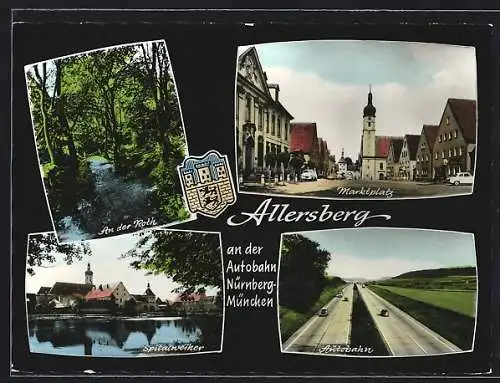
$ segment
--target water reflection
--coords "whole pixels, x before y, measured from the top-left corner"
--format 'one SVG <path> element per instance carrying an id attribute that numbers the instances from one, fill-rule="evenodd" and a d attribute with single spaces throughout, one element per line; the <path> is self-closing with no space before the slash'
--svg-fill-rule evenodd
<path id="1" fill-rule="evenodd" d="M 30 319 L 28 324 L 30 351 L 36 353 L 68 355 L 117 356 L 132 356 L 142 354 L 144 347 L 158 345 L 193 344 L 202 345 L 204 351 L 217 351 L 220 347 L 222 327 L 222 317 L 176 318 L 151 318 L 147 319 L 129 318 L 103 318 L 46 318 Z"/>

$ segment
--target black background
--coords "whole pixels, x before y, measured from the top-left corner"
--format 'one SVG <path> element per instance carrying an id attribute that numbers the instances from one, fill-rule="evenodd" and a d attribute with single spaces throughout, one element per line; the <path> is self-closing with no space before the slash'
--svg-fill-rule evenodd
<path id="1" fill-rule="evenodd" d="M 492 339 L 491 324 L 498 316 L 492 307 L 498 307 L 498 284 L 492 276 L 498 266 L 492 263 L 493 245 L 492 219 L 497 215 L 493 200 L 494 158 L 492 147 L 496 140 L 494 107 L 500 104 L 494 60 L 500 51 L 500 38 L 494 34 L 493 26 L 500 23 L 500 17 L 491 13 L 401 12 L 274 12 L 265 11 L 243 12 L 176 12 L 68 11 L 64 12 L 18 11 L 13 13 L 12 68 L 12 231 L 12 364 L 21 373 L 80 373 L 89 368 L 99 373 L 124 374 L 309 375 L 370 375 L 483 373 L 491 368 Z M 273 197 L 273 203 L 290 203 L 295 211 L 317 209 L 329 202 L 333 210 L 371 210 L 373 214 L 390 214 L 391 221 L 368 220 L 363 226 L 423 228 L 471 232 L 475 234 L 479 276 L 479 306 L 475 350 L 471 353 L 434 357 L 367 359 L 285 354 L 280 353 L 276 307 L 267 309 L 246 309 L 226 308 L 223 353 L 215 354 L 145 358 L 81 358 L 30 354 L 27 341 L 24 286 L 27 233 L 51 231 L 52 227 L 39 173 L 28 105 L 23 67 L 28 64 L 65 55 L 121 44 L 160 39 L 166 40 L 178 89 L 190 154 L 201 155 L 212 148 L 228 155 L 235 182 L 234 163 L 234 88 L 237 46 L 276 41 L 319 39 L 364 39 L 414 41 L 471 45 L 477 48 L 479 126 L 475 189 L 473 196 L 394 201 L 333 201 L 280 197 Z M 351 227 L 352 223 L 275 224 L 267 223 L 257 227 L 253 223 L 231 228 L 225 222 L 230 215 L 254 211 L 265 196 L 239 194 L 237 202 L 216 220 L 201 217 L 196 221 L 176 226 L 176 228 L 221 231 L 224 250 L 230 245 L 244 245 L 250 241 L 265 245 L 263 257 L 277 264 L 280 232 Z M 244 26 L 251 21 L 255 26 Z"/>

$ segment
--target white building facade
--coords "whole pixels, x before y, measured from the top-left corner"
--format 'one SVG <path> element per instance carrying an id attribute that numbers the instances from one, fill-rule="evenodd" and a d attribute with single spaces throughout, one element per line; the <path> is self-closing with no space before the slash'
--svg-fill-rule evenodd
<path id="1" fill-rule="evenodd" d="M 361 180 L 373 180 L 377 179 L 377 168 L 376 145 L 376 132 L 375 119 L 376 109 L 373 104 L 371 88 L 368 95 L 368 102 L 363 111 L 363 123 L 361 156 L 362 160 L 361 175 Z"/>
<path id="2" fill-rule="evenodd" d="M 290 121 L 294 118 L 279 101 L 279 95 L 280 89 L 278 84 L 268 84 L 266 75 L 261 66 L 255 47 L 251 47 L 241 54 L 238 59 L 235 108 L 236 126 L 236 146 L 239 172 L 247 175 L 262 172 L 266 166 L 265 157 L 267 153 L 272 152 L 278 154 L 282 152 L 289 152 Z"/>

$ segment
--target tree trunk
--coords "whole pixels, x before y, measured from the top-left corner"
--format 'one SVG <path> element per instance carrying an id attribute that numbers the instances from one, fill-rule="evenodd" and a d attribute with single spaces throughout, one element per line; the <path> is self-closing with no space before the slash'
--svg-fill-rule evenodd
<path id="1" fill-rule="evenodd" d="M 61 62 L 56 62 L 56 70 L 55 93 L 55 110 L 58 118 L 61 131 L 65 136 L 68 148 L 69 154 L 69 164 L 73 171 L 76 171 L 78 167 L 78 160 L 77 153 L 74 141 L 65 112 L 64 105 L 64 101 L 61 86 L 62 71 Z"/>
<path id="2" fill-rule="evenodd" d="M 39 73 L 38 68 L 35 64 L 34 68 L 35 74 L 39 82 L 38 87 L 40 99 L 40 109 L 42 117 L 42 127 L 44 138 L 45 144 L 49 155 L 50 163 L 56 164 L 54 155 L 49 136 L 47 122 L 47 112 L 45 103 L 46 101 L 45 95 L 46 93 L 45 84 L 46 86 L 46 63 L 42 63 L 43 71 L 43 78 Z"/>

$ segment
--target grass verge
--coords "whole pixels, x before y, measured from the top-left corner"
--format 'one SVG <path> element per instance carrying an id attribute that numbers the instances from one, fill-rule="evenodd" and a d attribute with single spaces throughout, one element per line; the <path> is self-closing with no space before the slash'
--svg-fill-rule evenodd
<path id="1" fill-rule="evenodd" d="M 406 288 L 390 286 L 385 286 L 379 285 L 378 287 L 409 298 L 441 308 L 456 312 L 463 315 L 473 318 L 475 317 L 476 295 L 476 291 L 458 291 L 436 290 L 429 290 Z"/>
<path id="2" fill-rule="evenodd" d="M 334 284 L 325 286 L 318 299 L 310 309 L 306 312 L 299 312 L 283 306 L 279 306 L 280 328 L 282 342 L 284 342 L 296 331 L 303 325 L 334 297 L 337 293 L 338 294 L 346 284 L 337 285 Z"/>
<path id="3" fill-rule="evenodd" d="M 389 356 L 387 348 L 376 326 L 374 321 L 367 308 L 365 303 L 359 293 L 356 285 L 353 292 L 353 303 L 351 335 L 351 346 L 356 347 L 360 346 L 366 350 L 370 350 L 371 352 L 356 353 L 351 355 L 362 355 L 367 356 L 371 355 L 382 356 Z"/>
<path id="4" fill-rule="evenodd" d="M 472 347 L 475 323 L 475 319 L 459 313 L 432 305 L 407 297 L 377 286 L 370 286 L 371 290 L 431 329 L 459 347 L 463 350 L 470 350 Z"/>

